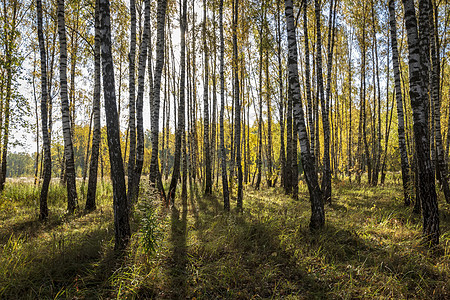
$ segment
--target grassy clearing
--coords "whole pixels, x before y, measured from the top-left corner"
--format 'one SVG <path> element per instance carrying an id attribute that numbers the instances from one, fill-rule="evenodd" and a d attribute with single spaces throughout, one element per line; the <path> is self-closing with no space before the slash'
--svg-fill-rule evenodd
<path id="1" fill-rule="evenodd" d="M 0 202 L 0 298 L 59 299 L 113 299 L 136 298 L 181 299 L 186 298 L 207 299 L 267 299 L 274 298 L 299 299 L 330 298 L 339 299 L 368 298 L 392 298 L 445 299 L 450 297 L 450 227 L 449 208 L 440 198 L 441 228 L 441 246 L 437 249 L 429 250 L 421 244 L 421 218 L 402 206 L 400 185 L 390 183 L 383 187 L 353 186 L 343 182 L 334 182 L 333 204 L 326 207 L 326 228 L 313 234 L 308 230 L 309 208 L 306 186 L 300 185 L 300 200 L 295 201 L 285 196 L 280 188 L 257 191 L 247 186 L 244 196 L 244 213 L 222 212 L 221 196 L 219 191 L 212 197 L 203 198 L 198 187 L 192 186 L 185 206 L 177 198 L 177 209 L 169 212 L 157 207 L 156 211 L 158 244 L 153 254 L 146 254 L 140 243 L 142 236 L 138 226 L 144 212 L 139 204 L 132 219 L 133 237 L 128 253 L 120 257 L 114 256 L 111 199 L 111 189 L 108 183 L 100 193 L 100 204 L 96 211 L 88 214 L 80 213 L 70 217 L 64 214 L 65 205 L 64 190 L 57 185 L 52 185 L 50 200 L 51 219 L 44 224 L 37 221 L 37 196 L 32 186 L 19 188 L 9 184 Z M 154 197 L 145 188 L 140 202 L 151 202 Z"/>

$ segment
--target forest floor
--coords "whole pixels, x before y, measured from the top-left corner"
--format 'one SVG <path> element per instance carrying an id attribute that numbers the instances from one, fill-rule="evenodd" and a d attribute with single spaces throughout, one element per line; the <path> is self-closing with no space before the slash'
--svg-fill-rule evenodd
<path id="1" fill-rule="evenodd" d="M 113 252 L 114 236 L 112 205 L 112 189 L 109 183 L 99 184 L 98 209 L 90 213 L 80 212 L 73 215 L 65 215 L 65 190 L 57 184 L 52 185 L 49 196 L 50 216 L 46 223 L 38 222 L 38 193 L 31 183 L 9 182 L 0 200 L 0 299 L 268 299 L 324 299 L 385 298 L 450 299 L 450 208 L 439 195 L 441 239 L 439 247 L 431 250 L 421 243 L 421 217 L 412 213 L 412 207 L 403 207 L 401 184 L 390 182 L 379 188 L 336 181 L 333 185 L 333 203 L 326 206 L 326 227 L 312 234 L 308 227 L 310 206 L 306 187 L 300 183 L 299 200 L 290 199 L 279 187 L 257 191 L 248 185 L 244 192 L 244 211 L 240 214 L 233 209 L 230 213 L 223 213 L 221 193 L 216 189 L 214 196 L 203 197 L 199 186 L 191 186 L 188 199 L 184 206 L 177 197 L 176 210 L 165 210 L 146 188 L 132 215 L 133 234 L 129 250 L 119 257 Z M 147 224 L 147 236 L 156 241 L 154 252 L 147 252 L 143 246 L 143 224 Z M 153 216 L 147 215 L 152 204 L 155 209 Z"/>

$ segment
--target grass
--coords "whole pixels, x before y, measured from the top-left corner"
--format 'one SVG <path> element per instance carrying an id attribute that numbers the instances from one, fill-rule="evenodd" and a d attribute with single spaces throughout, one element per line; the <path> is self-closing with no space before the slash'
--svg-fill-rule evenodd
<path id="1" fill-rule="evenodd" d="M 326 227 L 312 234 L 308 227 L 310 207 L 306 187 L 300 183 L 299 200 L 295 201 L 285 195 L 280 188 L 256 191 L 248 185 L 244 192 L 244 212 L 223 213 L 220 193 L 217 189 L 212 197 L 203 197 L 199 186 L 191 186 L 186 204 L 177 198 L 176 209 L 168 211 L 156 204 L 157 244 L 154 252 L 147 253 L 142 245 L 142 234 L 139 229 L 143 215 L 142 206 L 137 205 L 132 218 L 133 236 L 128 250 L 123 256 L 116 256 L 114 252 L 111 186 L 107 182 L 100 191 L 98 210 L 88 214 L 79 212 L 71 216 L 65 215 L 65 190 L 56 184 L 52 185 L 49 199 L 50 219 L 43 224 L 37 220 L 37 193 L 31 184 L 8 183 L 0 202 L 0 298 L 11 299 L 213 299 L 352 299 L 356 298 L 427 299 L 450 299 L 450 228 L 449 208 L 440 197 L 441 242 L 439 247 L 431 250 L 421 243 L 421 218 L 403 206 L 401 186 L 392 181 L 382 187 L 357 186 L 336 180 L 333 185 L 333 203 L 326 207 Z M 140 202 L 159 203 L 147 189 L 143 187 Z M 237 204 L 232 199 L 232 208 Z"/>

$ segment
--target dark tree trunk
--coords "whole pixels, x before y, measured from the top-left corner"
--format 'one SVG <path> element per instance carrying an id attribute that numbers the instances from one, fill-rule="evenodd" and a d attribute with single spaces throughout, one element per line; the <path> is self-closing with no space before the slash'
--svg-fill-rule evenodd
<path id="1" fill-rule="evenodd" d="M 376 31 L 375 24 L 375 17 L 374 4 L 372 0 L 372 18 L 373 40 L 373 47 L 375 55 L 375 65 L 374 67 L 376 71 L 376 81 L 377 89 L 376 87 L 377 95 L 377 118 L 378 123 L 376 131 L 377 135 L 374 141 L 375 154 L 374 155 L 375 159 L 374 160 L 375 165 L 373 169 L 372 181 L 372 185 L 375 186 L 378 184 L 378 180 L 380 169 L 381 156 L 382 152 L 381 143 L 381 97 L 380 84 L 379 67 L 378 52 Z M 375 95 L 375 86 L 374 87 L 374 97 Z M 375 79 L 373 84 L 375 85 Z"/>
<path id="2" fill-rule="evenodd" d="M 280 19 L 281 9 L 280 0 L 277 0 L 277 53 L 278 65 L 279 97 L 279 101 L 280 135 L 280 154 L 281 176 L 281 186 L 284 187 L 286 180 L 286 165 L 285 142 L 284 138 L 285 134 L 284 110 L 283 85 L 283 74 L 282 65 L 281 42 L 281 25 Z"/>
<path id="3" fill-rule="evenodd" d="M 235 109 L 235 123 L 234 142 L 236 155 L 235 156 L 235 160 L 237 165 L 238 171 L 238 187 L 237 204 L 237 208 L 240 212 L 243 207 L 243 179 L 241 159 L 241 149 L 240 145 L 241 137 L 241 119 L 240 121 L 241 113 L 240 92 L 239 88 L 238 61 L 237 33 L 239 4 L 239 0 L 234 0 L 233 25 L 233 66 L 235 91 L 234 95 Z"/>
<path id="4" fill-rule="evenodd" d="M 303 27 L 304 33 L 305 55 L 305 72 L 306 90 L 307 108 L 307 112 L 309 127 L 311 146 L 311 153 L 315 153 L 315 146 L 314 142 L 315 138 L 315 131 L 313 110 L 313 106 L 311 94 L 311 84 L 310 77 L 311 79 L 310 70 L 310 54 L 309 45 L 308 30 L 307 9 L 308 5 L 307 0 L 303 0 Z"/>
<path id="5" fill-rule="evenodd" d="M 39 173 L 39 168 L 40 166 L 42 170 L 42 158 L 40 154 L 40 147 L 39 136 L 40 138 L 39 129 L 40 131 L 39 124 L 38 99 L 37 100 L 36 90 L 35 79 L 35 75 L 32 76 L 32 81 L 33 97 L 35 106 L 36 126 L 36 153 L 34 166 L 35 170 L 34 175 L 34 186 L 36 187 L 38 183 L 39 179 L 38 175 Z M 36 73 L 36 53 L 37 52 L 33 51 L 33 72 Z M 41 161 L 41 166 L 40 164 Z"/>
<path id="6" fill-rule="evenodd" d="M 135 168 L 133 173 L 132 186 L 129 185 L 129 200 L 131 204 L 135 204 L 139 196 L 139 189 L 143 165 L 144 159 L 144 139 L 143 116 L 143 105 L 145 78 L 145 74 L 147 58 L 147 54 L 150 31 L 150 0 L 145 0 L 144 27 L 142 38 L 139 50 L 138 82 L 138 91 L 136 101 L 136 133 L 137 137 L 136 142 L 136 147 Z"/>
<path id="7" fill-rule="evenodd" d="M 209 101 L 208 97 L 209 75 L 209 64 L 208 51 L 206 37 L 206 25 L 207 21 L 206 14 L 206 0 L 203 1 L 204 9 L 203 32 L 203 40 L 204 62 L 204 70 L 203 97 L 203 107 L 204 117 L 203 121 L 204 129 L 204 143 L 203 148 L 205 167 L 205 194 L 209 195 L 212 194 L 212 185 L 211 162 L 211 157 L 209 135 L 210 135 L 209 126 Z"/>
<path id="8" fill-rule="evenodd" d="M 348 144 L 348 172 L 349 182 L 351 182 L 353 165 L 352 154 L 353 143 L 352 128 L 353 127 L 352 122 L 352 108 L 353 104 L 352 95 L 352 50 L 353 34 L 352 32 L 350 39 L 350 45 L 348 46 L 349 60 L 348 70 L 349 86 L 349 93 L 348 98 L 349 106 L 348 104 L 349 110 L 348 112 L 349 116 L 349 123 Z"/>
<path id="9" fill-rule="evenodd" d="M 217 130 L 217 88 L 216 84 L 217 78 L 216 70 L 217 62 L 217 44 L 216 31 L 217 33 L 216 24 L 216 1 L 213 1 L 213 28 L 212 47 L 213 57 L 212 62 L 213 66 L 212 87 L 212 96 L 213 98 L 212 103 L 212 107 L 211 130 L 210 149 L 211 153 L 212 183 L 216 177 L 218 184 L 218 169 L 215 168 L 216 164 L 216 152 L 217 144 L 216 140 Z M 219 167 L 219 163 L 217 160 L 217 167 Z M 247 166 L 247 163 L 244 164 Z M 244 134 L 245 136 L 245 129 Z"/>
<path id="10" fill-rule="evenodd" d="M 187 18 L 186 17 L 187 4 L 187 0 L 183 0 L 183 7 L 180 20 L 181 39 L 180 60 L 180 69 L 181 67 L 180 76 L 180 94 L 178 110 L 178 125 L 176 133 L 175 142 L 175 152 L 173 172 L 169 190 L 168 195 L 168 202 L 174 205 L 176 188 L 180 174 L 180 161 L 182 157 L 182 152 L 185 152 L 184 146 L 182 147 L 182 137 L 184 133 L 185 129 L 185 72 L 186 68 L 185 59 L 185 52 L 186 48 L 185 37 Z"/>
<path id="11" fill-rule="evenodd" d="M 293 199 L 298 200 L 298 182 L 299 178 L 298 165 L 298 145 L 297 141 L 298 137 L 297 127 L 295 125 L 296 120 L 295 117 L 295 112 L 293 111 L 294 115 L 293 116 L 293 127 L 294 125 L 292 132 L 292 145 L 291 149 L 292 153 L 291 162 L 291 179 L 292 195 Z M 298 105 L 303 105 L 300 103 L 301 104 L 294 102 L 297 101 L 293 98 L 293 94 L 291 90 L 290 96 L 292 99 L 292 104 L 294 111 L 297 104 Z M 305 121 L 305 125 L 306 127 L 306 123 Z"/>
<path id="12" fill-rule="evenodd" d="M 330 157 L 330 127 L 328 110 L 328 106 L 327 104 L 329 95 L 328 86 L 327 87 L 327 99 L 325 99 L 324 86 L 323 88 L 322 65 L 322 53 L 321 32 L 320 11 L 320 7 L 319 0 L 315 0 L 315 15 L 316 19 L 317 41 L 317 57 L 316 61 L 317 65 L 317 81 L 319 92 L 322 110 L 322 118 L 324 138 L 324 151 L 323 162 L 324 166 L 322 179 L 322 183 L 323 201 L 326 203 L 331 203 L 331 180 Z M 332 10 L 333 3 L 331 2 L 330 10 Z M 328 64 L 331 64 L 331 60 L 330 56 Z M 331 65 L 330 65 L 329 69 L 331 70 Z M 332 30 L 331 28 L 328 30 Z"/>
<path id="13" fill-rule="evenodd" d="M 158 146 L 159 124 L 159 115 L 160 97 L 161 79 L 162 71 L 164 64 L 164 57 L 165 21 L 167 2 L 166 0 L 158 0 L 157 15 L 157 31 L 156 54 L 156 60 L 154 81 L 153 85 L 154 93 L 152 99 L 153 103 L 151 123 L 152 133 L 152 153 L 151 157 L 149 178 L 151 183 L 153 184 L 157 183 L 158 190 L 163 198 L 165 198 L 165 194 L 162 183 L 158 160 Z"/>
<path id="14" fill-rule="evenodd" d="M 84 193 L 85 179 L 86 181 L 87 174 L 87 170 L 89 163 L 89 155 L 91 152 L 90 145 L 91 147 L 91 136 L 92 130 L 93 114 L 93 110 L 90 114 L 89 122 L 88 137 L 86 141 L 87 146 L 86 147 L 86 152 L 84 158 L 82 170 L 82 193 Z"/>
<path id="15" fill-rule="evenodd" d="M 36 3 L 37 15 L 38 37 L 40 50 L 41 70 L 41 119 L 42 125 L 43 147 L 44 164 L 43 177 L 43 182 L 40 195 L 40 207 L 39 220 L 46 220 L 48 217 L 48 207 L 47 203 L 48 191 L 51 178 L 51 157 L 50 140 L 48 128 L 48 110 L 47 105 L 48 101 L 47 72 L 46 50 L 45 47 L 43 31 L 42 8 L 41 0 L 37 0 Z"/>
<path id="16" fill-rule="evenodd" d="M 99 0 L 100 10 L 100 26 L 102 67 L 105 108 L 108 142 L 111 170 L 111 176 L 113 187 L 113 203 L 114 217 L 115 239 L 115 250 L 124 250 L 128 243 L 130 238 L 129 210 L 126 191 L 124 167 L 120 144 L 120 129 L 117 110 L 115 91 L 114 70 L 112 57 L 109 0 Z"/>
<path id="17" fill-rule="evenodd" d="M 10 104 L 12 91 L 11 87 L 12 79 L 12 74 L 11 69 L 9 66 L 6 71 L 6 84 L 5 99 L 2 99 L 2 105 L 1 110 L 3 114 L 4 111 L 4 123 L 0 123 L 0 136 L 2 140 L 1 148 L 1 152 L 0 179 L 0 192 L 3 191 L 6 179 L 7 163 L 7 158 L 9 135 L 10 113 Z M 7 56 L 11 57 L 11 53 L 8 53 L 10 51 L 5 51 L 8 52 Z M 5 64 L 11 64 L 11 60 Z M 9 41 L 7 44 L 9 45 Z"/>
<path id="18" fill-rule="evenodd" d="M 136 97 L 135 76 L 136 68 L 135 64 L 136 52 L 136 5 L 135 0 L 130 0 L 129 4 L 130 8 L 130 49 L 128 54 L 129 66 L 129 80 L 128 84 L 129 94 L 129 122 L 128 126 L 129 138 L 129 153 L 127 170 L 128 180 L 128 198 L 131 204 L 134 202 L 135 194 L 134 196 L 135 182 L 134 184 L 135 177 L 134 170 L 135 172 L 136 154 Z M 126 150 L 125 152 L 125 158 L 126 156 Z"/>
<path id="19" fill-rule="evenodd" d="M 219 12 L 220 42 L 220 87 L 221 107 L 220 114 L 220 143 L 222 175 L 223 194 L 224 208 L 225 212 L 230 210 L 229 192 L 228 187 L 227 171 L 224 131 L 224 121 L 225 99 L 225 91 L 224 68 L 224 39 L 223 16 L 223 0 L 220 0 L 219 8 Z"/>
<path id="20" fill-rule="evenodd" d="M 272 128 L 272 113 L 271 90 L 269 70 L 269 50 L 266 45 L 264 48 L 265 56 L 264 66 L 265 74 L 265 94 L 267 110 L 267 145 L 266 149 L 267 163 L 267 172 L 266 179 L 268 187 L 273 187 L 273 161 L 272 157 L 273 155 Z M 264 8 L 264 14 L 263 18 L 264 22 L 263 33 L 264 31 L 265 36 L 269 35 L 269 31 L 267 23 L 268 22 L 266 8 Z"/>
<path id="21" fill-rule="evenodd" d="M 432 5 L 432 1 L 429 1 L 429 7 L 430 11 L 429 15 L 430 25 L 430 39 L 432 63 L 431 78 L 431 91 L 434 107 L 431 108 L 434 109 L 434 134 L 436 146 L 436 170 L 437 176 L 444 192 L 444 195 L 447 203 L 450 203 L 450 191 L 448 181 L 447 167 L 442 140 L 441 125 L 441 111 L 440 109 L 441 105 L 440 82 L 440 63 L 437 49 L 438 39 L 434 23 Z"/>
<path id="22" fill-rule="evenodd" d="M 262 131 L 263 130 L 262 125 L 263 122 L 262 117 L 263 113 L 262 112 L 262 76 L 263 54 L 263 38 L 262 25 L 259 31 L 259 74 L 258 79 L 259 77 L 259 83 L 258 106 L 258 115 L 259 113 L 258 120 L 258 149 L 257 166 L 258 172 L 255 187 L 257 189 L 261 188 L 260 187 L 262 175 L 262 146 L 263 142 L 262 137 L 263 136 Z"/>
<path id="23" fill-rule="evenodd" d="M 97 183 L 98 165 L 101 137 L 100 109 L 101 85 L 101 73 L 100 32 L 100 21 L 99 0 L 96 0 L 95 9 L 95 34 L 94 57 L 94 84 L 93 107 L 93 114 L 94 124 L 92 142 L 92 149 L 89 173 L 88 188 L 85 210 L 94 210 L 96 207 L 96 193 Z"/>
<path id="24" fill-rule="evenodd" d="M 392 104 L 389 106 L 389 86 L 390 70 L 391 69 L 387 68 L 386 81 L 386 117 L 385 115 L 386 120 L 385 131 L 385 144 L 383 160 L 381 167 L 381 185 L 384 185 L 385 180 L 386 176 L 386 162 L 388 154 L 388 143 L 390 135 L 390 130 L 392 122 L 393 111 L 393 107 L 395 99 L 393 94 L 392 100 Z M 390 29 L 389 27 L 387 37 L 387 65 L 390 66 L 390 60 L 389 35 Z M 405 144 L 405 150 L 406 148 L 406 142 Z M 400 92 L 402 91 L 400 87 Z"/>

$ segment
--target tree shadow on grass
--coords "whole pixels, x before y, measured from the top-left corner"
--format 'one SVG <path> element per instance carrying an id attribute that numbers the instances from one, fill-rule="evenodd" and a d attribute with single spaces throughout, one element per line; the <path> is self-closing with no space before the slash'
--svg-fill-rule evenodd
<path id="1" fill-rule="evenodd" d="M 338 228 L 331 224 L 327 224 L 325 229 L 321 231 L 319 235 L 311 238 L 309 242 L 312 248 L 319 252 L 327 264 L 334 266 L 337 271 L 344 273 L 347 278 L 351 280 L 356 287 L 351 289 L 349 294 L 351 298 L 362 296 L 357 293 L 369 288 L 376 292 L 372 296 L 392 298 L 423 298 L 448 299 L 449 295 L 444 283 L 448 280 L 446 273 L 432 268 L 419 257 L 419 253 L 428 251 L 426 247 L 418 245 L 406 253 L 404 247 L 396 244 L 385 245 L 381 240 L 362 238 L 357 232 Z M 327 284 L 334 289 L 344 283 L 327 277 Z M 433 250 L 426 255 L 433 255 Z"/>
<path id="2" fill-rule="evenodd" d="M 189 187 L 189 195 L 188 197 L 190 201 L 189 202 L 189 206 L 190 204 L 192 214 L 193 214 L 196 221 L 197 223 L 199 217 L 198 210 L 195 204 L 195 199 L 197 199 L 201 196 L 199 194 L 197 185 L 195 181 L 194 182 L 190 182 Z"/>
<path id="3" fill-rule="evenodd" d="M 25 239 L 31 239 L 35 238 L 41 234 L 48 232 L 61 225 L 72 221 L 80 218 L 90 213 L 83 210 L 79 210 L 79 211 L 73 214 L 63 213 L 58 213 L 55 209 L 55 212 L 51 212 L 47 220 L 43 221 L 38 218 L 34 213 L 27 219 L 14 222 L 10 222 L 10 225 L 0 229 L 0 245 L 6 243 L 10 239 L 12 235 L 25 237 Z"/>
<path id="4" fill-rule="evenodd" d="M 267 224 L 255 220 L 245 213 L 222 213 L 223 209 L 218 197 L 212 196 L 196 198 L 199 208 L 197 226 L 190 227 L 191 235 L 197 236 L 198 242 L 188 248 L 189 258 L 189 267 L 186 271 L 186 280 L 192 284 L 187 287 L 185 297 L 201 299 L 239 299 L 281 297 L 289 295 L 297 295 L 303 297 L 308 290 L 314 290 L 317 295 L 325 295 L 326 287 L 322 286 L 320 281 L 308 275 L 292 255 L 281 247 L 276 230 Z"/>
<path id="5" fill-rule="evenodd" d="M 224 211 L 222 206 L 219 202 L 218 197 L 217 195 L 205 195 L 203 196 L 197 197 L 197 201 L 199 206 L 199 210 L 204 214 L 205 214 L 213 216 L 218 215 L 220 211 Z"/>
<path id="6" fill-rule="evenodd" d="M 326 286 L 322 285 L 320 281 L 310 276 L 300 262 L 290 253 L 281 246 L 278 235 L 270 225 L 253 220 L 248 220 L 246 215 L 225 214 L 218 216 L 212 214 L 212 210 L 202 211 L 210 215 L 203 215 L 205 226 L 198 227 L 199 246 L 190 252 L 196 268 L 195 274 L 191 274 L 197 283 L 189 292 L 189 297 L 195 297 L 199 299 L 241 299 L 260 298 L 265 299 L 286 297 L 290 295 L 296 295 L 303 298 L 307 295 L 324 296 L 327 290 Z M 214 217 L 216 225 L 208 227 Z"/>
<path id="7" fill-rule="evenodd" d="M 169 261 L 170 287 L 170 299 L 183 299 L 186 297 L 187 287 L 187 262 L 188 264 L 186 238 L 187 240 L 187 216 L 188 210 L 187 203 L 187 199 L 182 199 L 182 215 L 180 220 L 180 211 L 174 207 L 172 208 L 171 221 L 171 233 L 172 253 Z"/>
<path id="8" fill-rule="evenodd" d="M 106 292 L 114 290 L 109 279 L 122 258 L 113 251 L 111 241 L 114 233 L 111 220 L 111 214 L 100 215 L 99 224 L 82 232 L 72 231 L 66 232 L 62 227 L 60 232 L 54 231 L 50 233 L 50 238 L 40 241 L 38 237 L 23 242 L 22 249 L 14 249 L 15 255 L 21 255 L 14 267 L 7 273 L 2 273 L 7 278 L 0 278 L 3 288 L 0 292 L 0 298 L 13 299 L 42 299 L 65 298 L 83 298 L 90 299 L 104 297 Z"/>
<path id="9" fill-rule="evenodd" d="M 418 252 L 427 251 L 425 247 L 419 246 L 409 250 L 408 246 L 395 244 L 389 245 L 380 244 L 376 233 L 370 236 L 360 236 L 355 230 L 338 228 L 332 223 L 328 223 L 322 231 L 310 232 L 308 227 L 299 227 L 298 220 L 286 219 L 286 215 L 276 215 L 285 207 L 269 207 L 253 202 L 253 206 L 268 213 L 258 216 L 250 210 L 241 214 L 217 214 L 215 207 L 214 200 L 207 197 L 198 199 L 200 208 L 199 225 L 192 230 L 197 230 L 198 244 L 188 250 L 191 268 L 189 276 L 196 284 L 187 291 L 187 296 L 199 299 L 216 299 L 283 298 L 289 295 L 307 299 L 340 297 L 355 298 L 365 297 L 410 298 L 440 298 L 445 299 L 449 297 L 448 275 L 424 262 L 423 256 Z M 379 203 L 379 207 L 388 213 L 393 209 L 400 209 L 400 214 L 409 214 L 406 209 L 396 207 L 396 203 Z M 333 208 L 345 212 L 354 208 L 336 204 Z M 365 205 L 369 208 L 364 199 L 359 199 L 357 205 Z M 290 211 L 297 203 L 293 202 L 287 205 Z"/>
<path id="10" fill-rule="evenodd" d="M 288 248 L 280 240 L 280 233 L 275 224 L 242 217 L 237 218 L 234 232 L 229 247 L 240 254 L 234 254 L 236 261 L 230 264 L 223 259 L 224 273 L 229 272 L 234 275 L 234 279 L 230 277 L 228 283 L 235 289 L 232 296 L 227 290 L 227 297 L 235 298 L 237 292 L 245 293 L 243 299 L 258 296 L 263 298 L 282 297 L 289 295 L 298 295 L 307 298 L 327 298 L 336 296 L 346 285 L 353 281 L 354 287 L 345 290 L 349 298 L 360 298 L 365 290 L 370 289 L 374 297 L 412 298 L 410 297 L 448 299 L 448 290 L 447 275 L 421 262 L 397 253 L 395 246 L 391 247 L 380 246 L 363 239 L 353 232 L 336 228 L 331 225 L 320 231 L 312 233 L 306 227 L 299 231 L 300 238 Z M 335 271 L 327 272 L 326 268 L 335 268 Z M 392 285 L 387 284 L 390 280 L 395 281 Z M 424 251 L 421 247 L 413 251 Z M 342 278 L 335 277 L 341 273 Z"/>

